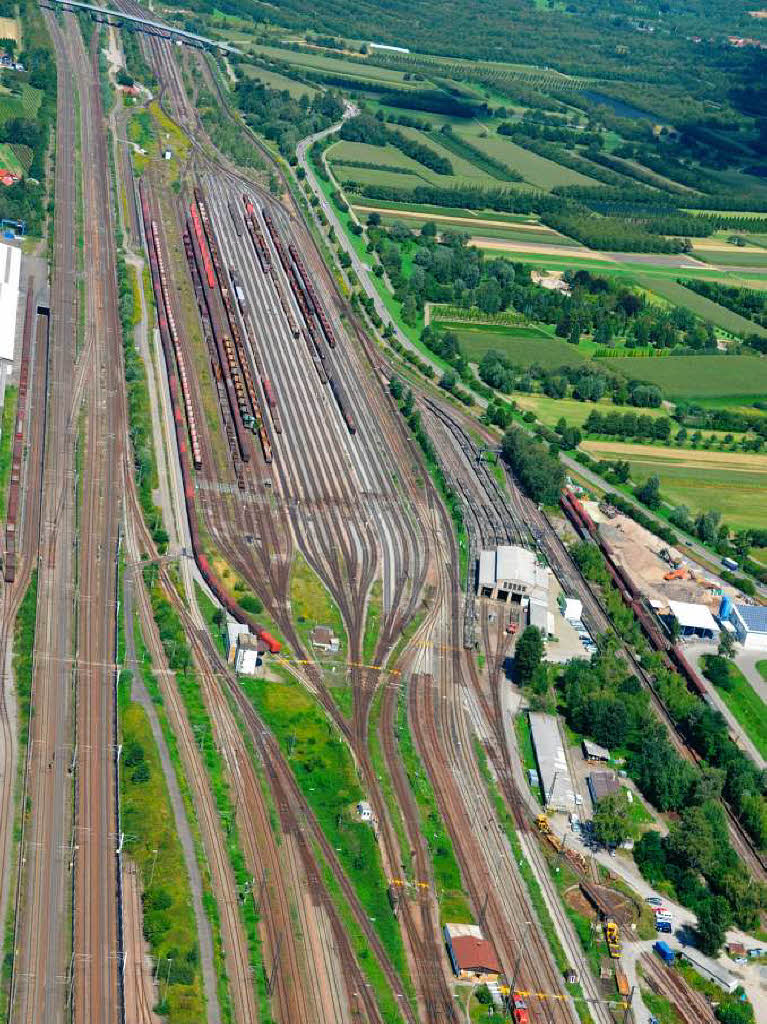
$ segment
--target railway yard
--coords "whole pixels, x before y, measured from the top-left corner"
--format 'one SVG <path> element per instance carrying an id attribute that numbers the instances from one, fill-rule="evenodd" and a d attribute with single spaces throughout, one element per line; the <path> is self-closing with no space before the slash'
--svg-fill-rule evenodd
<path id="1" fill-rule="evenodd" d="M 651 670 L 615 630 L 602 592 L 581 574 L 553 514 L 528 498 L 504 464 L 487 462 L 498 438 L 435 388 L 413 386 L 413 402 L 462 517 L 461 533 L 389 386 L 395 372 L 338 287 L 280 164 L 270 188 L 265 174 L 238 168 L 214 146 L 195 107 L 194 83 L 218 88 L 206 56 L 159 33 L 132 36 L 158 87 L 135 102 L 174 129 L 172 161 L 153 154 L 139 161 L 125 138 L 132 107 L 106 108 L 102 48 L 121 54 L 121 31 L 73 13 L 44 9 L 58 76 L 50 281 L 26 277 L 0 606 L 0 918 L 7 924 L 3 1012 L 14 1023 L 182 1021 L 195 984 L 212 1023 L 453 1024 L 481 1018 L 469 1002 L 487 981 L 497 1017 L 521 1024 L 649 1024 L 642 990 L 668 1001 L 684 1024 L 716 1020 L 708 1000 L 639 942 L 641 896 L 611 887 L 619 876 L 541 833 L 542 805 L 528 785 L 509 707 L 510 665 L 525 613 L 521 603 L 500 604 L 476 593 L 479 553 L 508 545 L 530 554 L 561 594 L 581 601 L 583 630 L 611 640 L 682 759 L 701 762 L 665 706 Z M 188 951 L 164 939 L 174 924 L 168 888 L 153 886 L 161 844 L 139 865 L 140 822 L 125 826 L 121 804 L 141 758 L 123 744 L 121 714 L 130 700 L 144 707 L 186 868 L 186 904 L 198 937 Z M 565 490 L 561 510 L 580 540 L 597 548 L 651 647 L 697 692 L 705 692 L 680 647 L 661 634 L 573 492 Z M 147 521 L 137 469 L 135 410 L 126 390 L 122 303 L 131 297 L 136 351 L 143 357 L 156 507 L 167 541 Z M 332 666 L 306 634 L 328 622 L 300 622 L 293 606 L 298 562 L 344 627 L 341 653 Z M 453 859 L 459 874 L 461 921 L 478 927 L 493 956 L 459 975 L 444 939 L 454 905 L 439 881 Z M 37 590 L 28 738 L 13 687 L 14 632 L 21 603 L 34 578 Z M 620 920 L 626 960 L 643 985 L 621 990 L 603 933 L 618 898 L 637 911 Z M 755 881 L 767 882 L 767 863 L 734 810 L 723 804 L 733 847 Z M 587 937 L 556 877 L 563 864 L 596 907 Z M 298 685 L 323 725 L 308 741 L 285 696 Z M 329 807 L 324 743 L 348 769 Z M 148 14 L 135 0 L 120 0 L 115 9 L 139 18 Z M 253 678 L 235 673 L 236 659 L 254 654 Z M 355 845 L 363 827 L 375 841 Z"/>

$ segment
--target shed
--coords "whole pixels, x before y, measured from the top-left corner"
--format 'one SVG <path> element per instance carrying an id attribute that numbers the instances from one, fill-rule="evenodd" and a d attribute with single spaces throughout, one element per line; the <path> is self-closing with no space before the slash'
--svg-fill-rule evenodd
<path id="1" fill-rule="evenodd" d="M 237 649 L 237 642 L 240 635 L 248 632 L 248 626 L 230 619 L 227 622 L 228 646 L 228 662 L 234 665 Z"/>
<path id="2" fill-rule="evenodd" d="M 489 981 L 497 979 L 501 972 L 501 966 L 492 944 L 486 939 L 478 926 L 467 924 L 445 924 L 443 933 L 454 974 L 461 979 Z"/>
<path id="3" fill-rule="evenodd" d="M 670 615 L 677 621 L 682 635 L 698 637 L 702 639 L 713 639 L 721 631 L 708 606 L 683 602 L 669 601 Z"/>
<path id="4" fill-rule="evenodd" d="M 738 978 L 716 961 L 691 948 L 687 947 L 680 954 L 701 977 L 717 985 L 729 994 L 733 993 L 740 983 Z"/>
<path id="5" fill-rule="evenodd" d="M 255 675 L 256 670 L 260 663 L 260 656 L 264 653 L 265 649 L 264 643 L 247 631 L 237 636 L 237 648 L 235 658 L 235 672 L 242 675 Z"/>
<path id="6" fill-rule="evenodd" d="M 609 750 L 585 738 L 582 742 L 583 755 L 586 760 L 605 763 L 610 761 L 610 754 Z"/>
<path id="7" fill-rule="evenodd" d="M 545 805 L 555 810 L 566 811 L 572 810 L 575 805 L 575 795 L 565 751 L 556 716 L 532 711 L 529 715 L 531 733 Z"/>

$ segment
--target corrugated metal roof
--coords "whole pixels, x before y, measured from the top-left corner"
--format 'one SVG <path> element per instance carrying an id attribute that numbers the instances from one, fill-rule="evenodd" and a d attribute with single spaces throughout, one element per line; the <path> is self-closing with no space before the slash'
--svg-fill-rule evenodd
<path id="1" fill-rule="evenodd" d="M 585 738 L 582 742 L 584 753 L 587 758 L 591 758 L 609 760 L 610 756 L 609 750 Z"/>
<path id="2" fill-rule="evenodd" d="M 736 610 L 749 632 L 767 632 L 767 607 L 763 606 L 737 605 Z"/>
<path id="3" fill-rule="evenodd" d="M 496 576 L 496 555 L 495 551 L 489 550 L 484 550 L 480 552 L 479 563 L 479 583 L 480 587 L 494 587 Z"/>
<path id="4" fill-rule="evenodd" d="M 565 753 L 560 734 L 556 717 L 538 712 L 531 712 L 529 716 L 532 740 L 534 745 L 545 802 L 554 808 L 571 809 L 575 802 L 573 786 Z"/>
<path id="5" fill-rule="evenodd" d="M 21 263 L 21 251 L 19 247 L 0 242 L 0 359 L 13 362 L 14 352 Z"/>
<path id="6" fill-rule="evenodd" d="M 532 587 L 536 581 L 536 558 L 533 552 L 517 546 L 501 546 L 497 549 L 496 576 L 498 580 L 523 582 Z"/>
<path id="7" fill-rule="evenodd" d="M 529 625 L 539 628 L 545 638 L 548 633 L 548 619 L 549 615 L 547 605 L 543 602 L 535 600 L 531 600 L 529 604 L 529 611 L 528 613 Z"/>

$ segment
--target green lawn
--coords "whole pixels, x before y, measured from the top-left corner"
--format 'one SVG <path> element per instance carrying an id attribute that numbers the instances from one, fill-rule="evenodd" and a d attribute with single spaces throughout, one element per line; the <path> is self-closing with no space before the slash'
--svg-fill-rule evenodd
<path id="1" fill-rule="evenodd" d="M 717 692 L 743 728 L 746 734 L 763 757 L 767 759 L 767 717 L 764 703 L 734 663 L 728 663 L 729 687 L 716 686 Z"/>
<path id="2" fill-rule="evenodd" d="M 579 365 L 587 359 L 577 348 L 537 327 L 512 327 L 488 325 L 472 325 L 444 322 L 442 326 L 456 332 L 464 352 L 471 361 L 478 362 L 488 350 L 494 349 L 503 353 L 515 364 L 524 366 L 537 363 L 547 368 L 552 368 L 564 365 Z"/>
<path id="3" fill-rule="evenodd" d="M 647 289 L 678 306 L 684 307 L 703 319 L 730 332 L 738 334 L 760 334 L 767 337 L 767 331 L 759 325 L 686 287 L 673 280 L 656 278 L 639 278 L 640 284 Z"/>
<path id="4" fill-rule="evenodd" d="M 732 251 L 697 250 L 694 254 L 696 258 L 708 263 L 729 266 L 741 266 L 767 269 L 767 251 L 757 251 L 747 248 L 733 247 Z"/>
<path id="5" fill-rule="evenodd" d="M 408 189 L 413 190 L 417 187 L 429 183 L 427 179 L 419 174 L 399 173 L 378 168 L 362 168 L 333 164 L 332 168 L 334 176 L 343 186 L 353 182 L 365 185 L 385 186 L 401 189 Z"/>
<path id="6" fill-rule="evenodd" d="M 439 218 L 452 217 L 467 219 L 493 220 L 502 223 L 529 223 L 536 219 L 533 215 L 504 213 L 486 210 L 481 211 L 462 208 L 444 207 L 427 204 L 411 203 L 398 201 L 376 200 L 359 198 L 353 205 L 361 214 L 369 209 L 376 209 L 428 214 Z"/>
<path id="7" fill-rule="evenodd" d="M 767 659 L 764 659 L 757 662 L 756 667 L 763 679 L 767 682 Z"/>
<path id="8" fill-rule="evenodd" d="M 308 51 L 296 51 L 257 44 L 253 44 L 251 48 L 253 52 L 270 60 L 312 70 L 360 78 L 364 80 L 390 83 L 394 86 L 406 85 L 403 72 L 367 63 L 359 63 Z"/>
<path id="9" fill-rule="evenodd" d="M 474 237 L 496 238 L 518 242 L 538 243 L 544 245 L 574 245 L 572 240 L 556 232 L 519 226 L 499 224 L 493 226 L 482 223 L 474 225 L 460 221 L 430 217 L 429 222 L 434 224 L 441 233 L 446 231 L 469 234 Z M 419 231 L 426 221 L 420 221 L 416 218 L 399 216 L 393 212 L 380 215 L 382 223 L 387 226 L 396 223 L 403 224 L 413 231 Z M 360 216 L 365 217 L 364 213 L 360 210 Z M 476 239 L 473 244 L 477 244 Z"/>
<path id="10" fill-rule="evenodd" d="M 704 355 L 700 356 L 675 356 L 647 358 L 616 357 L 603 360 L 604 369 L 617 371 L 632 379 L 642 380 L 662 387 L 666 397 L 687 399 L 716 397 L 745 398 L 753 396 L 767 395 L 767 360 L 756 356 L 726 356 Z"/>

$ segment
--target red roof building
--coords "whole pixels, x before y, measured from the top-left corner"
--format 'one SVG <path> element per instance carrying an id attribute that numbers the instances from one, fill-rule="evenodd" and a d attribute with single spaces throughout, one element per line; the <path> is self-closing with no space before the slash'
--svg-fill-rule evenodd
<path id="1" fill-rule="evenodd" d="M 502 969 L 492 944 L 482 934 L 477 925 L 448 924 L 443 927 L 448 952 L 455 975 L 459 978 L 473 980 L 490 980 L 498 977 Z"/>

